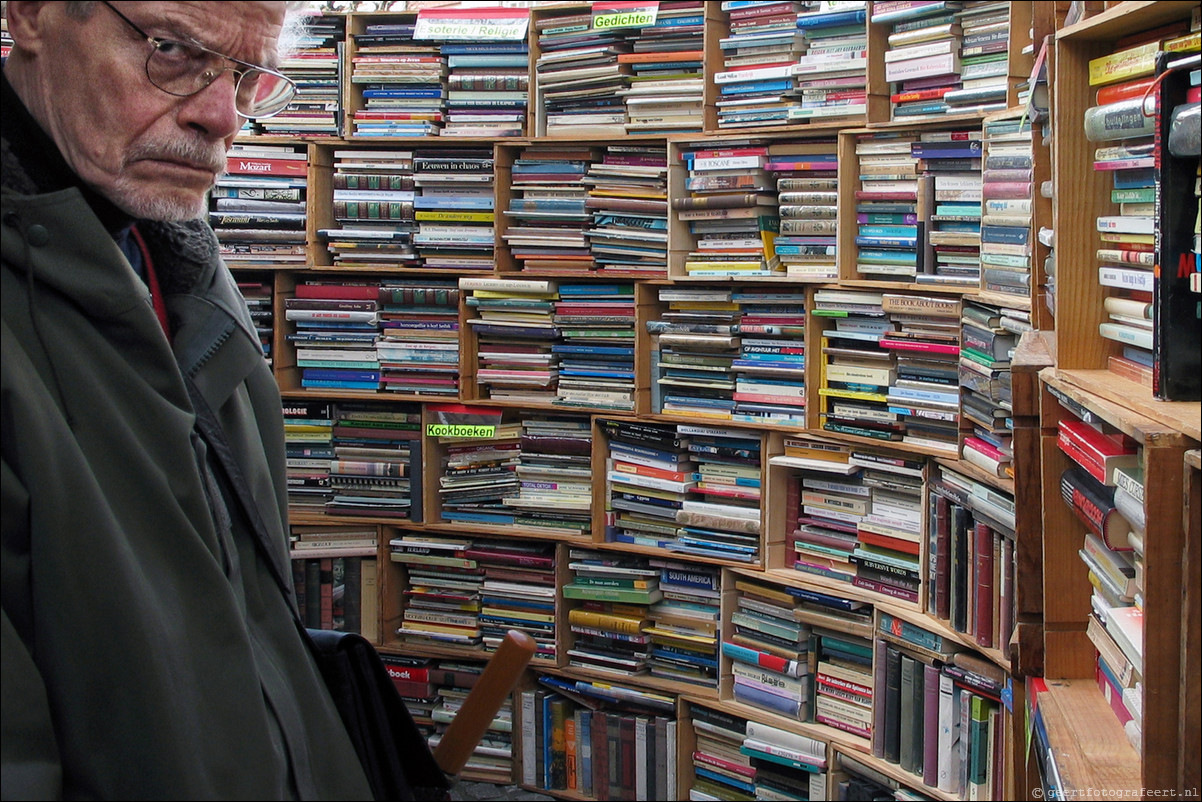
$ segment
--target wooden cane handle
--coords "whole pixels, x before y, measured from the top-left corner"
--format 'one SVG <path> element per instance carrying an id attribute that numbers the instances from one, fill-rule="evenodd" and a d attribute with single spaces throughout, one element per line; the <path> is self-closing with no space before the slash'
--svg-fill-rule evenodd
<path id="1" fill-rule="evenodd" d="M 509 630 L 497 650 L 491 657 L 481 675 L 465 699 L 464 703 L 447 728 L 434 752 L 435 760 L 446 775 L 453 777 L 459 774 L 520 677 L 537 648 L 534 639 L 526 633 L 516 630 Z"/>

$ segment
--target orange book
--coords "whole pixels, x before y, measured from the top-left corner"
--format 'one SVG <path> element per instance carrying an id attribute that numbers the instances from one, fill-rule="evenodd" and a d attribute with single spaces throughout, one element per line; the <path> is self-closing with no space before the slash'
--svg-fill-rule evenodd
<path id="1" fill-rule="evenodd" d="M 624 53 L 618 55 L 618 63 L 676 62 L 702 60 L 704 52 L 700 50 L 692 50 L 690 51 L 669 52 L 663 53 L 658 52 Z"/>

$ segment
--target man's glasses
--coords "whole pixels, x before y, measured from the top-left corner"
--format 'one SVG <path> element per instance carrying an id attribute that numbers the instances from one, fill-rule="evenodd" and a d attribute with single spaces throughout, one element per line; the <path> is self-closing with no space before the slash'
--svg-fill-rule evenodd
<path id="1" fill-rule="evenodd" d="M 292 80 L 278 72 L 235 59 L 196 44 L 150 36 L 108 2 L 103 3 L 152 46 L 145 65 L 146 76 L 154 86 L 173 96 L 188 97 L 198 93 L 210 85 L 228 70 L 235 74 L 235 109 L 241 116 L 249 118 L 270 117 L 284 110 L 297 94 L 297 88 Z M 227 66 L 228 61 L 239 66 Z"/>

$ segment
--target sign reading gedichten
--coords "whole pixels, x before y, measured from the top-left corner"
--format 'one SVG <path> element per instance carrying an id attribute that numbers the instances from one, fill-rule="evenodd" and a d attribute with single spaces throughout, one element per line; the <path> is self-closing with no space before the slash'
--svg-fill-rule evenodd
<path id="1" fill-rule="evenodd" d="M 639 0 L 615 0 L 611 2 L 594 2 L 593 7 L 592 25 L 594 30 L 603 30 L 633 27 L 644 27 L 656 24 L 659 2 L 643 2 Z"/>

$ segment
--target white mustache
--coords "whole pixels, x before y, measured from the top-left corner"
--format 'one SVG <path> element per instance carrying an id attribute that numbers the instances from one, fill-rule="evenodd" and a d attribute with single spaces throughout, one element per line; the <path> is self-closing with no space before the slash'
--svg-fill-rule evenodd
<path id="1" fill-rule="evenodd" d="M 225 148 L 220 145 L 214 146 L 199 142 L 178 141 L 180 142 L 164 142 L 142 143 L 132 147 L 127 156 L 127 163 L 143 160 L 155 160 L 179 162 L 217 174 L 223 173 L 227 164 Z"/>

